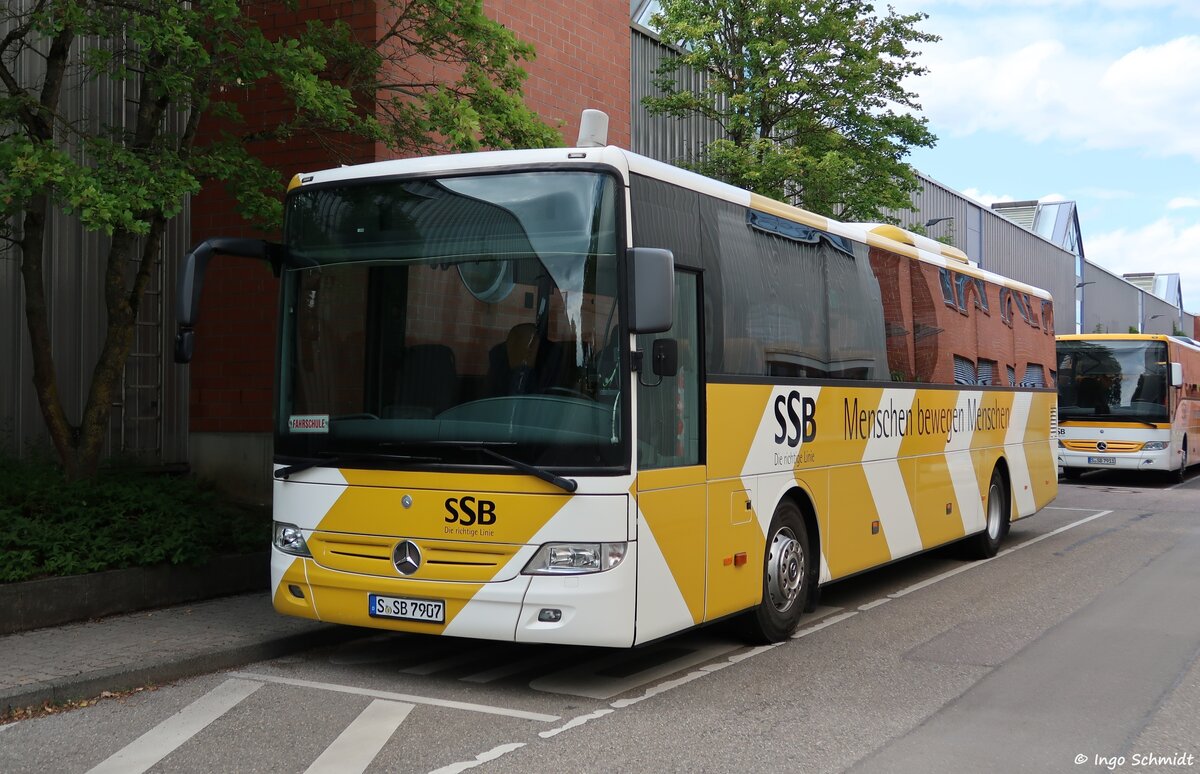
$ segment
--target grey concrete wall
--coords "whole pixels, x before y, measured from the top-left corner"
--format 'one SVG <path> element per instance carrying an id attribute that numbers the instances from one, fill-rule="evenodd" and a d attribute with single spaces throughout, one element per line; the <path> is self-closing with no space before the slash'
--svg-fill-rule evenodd
<path id="1" fill-rule="evenodd" d="M 270 433 L 192 433 L 191 437 L 190 456 L 192 473 L 212 481 L 223 491 L 242 501 L 250 503 L 271 503 L 272 491 L 273 444 Z"/>

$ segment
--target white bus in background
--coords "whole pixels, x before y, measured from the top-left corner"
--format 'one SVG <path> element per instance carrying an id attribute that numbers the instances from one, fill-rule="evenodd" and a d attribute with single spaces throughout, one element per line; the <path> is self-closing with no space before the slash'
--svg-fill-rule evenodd
<path id="1" fill-rule="evenodd" d="M 1077 478 L 1086 471 L 1100 469 L 1159 471 L 1182 480 L 1188 466 L 1200 461 L 1195 445 L 1200 439 L 1200 345 L 1188 338 L 1145 334 L 1062 335 L 1057 338 L 1058 424 L 1058 462 L 1067 478 Z"/>

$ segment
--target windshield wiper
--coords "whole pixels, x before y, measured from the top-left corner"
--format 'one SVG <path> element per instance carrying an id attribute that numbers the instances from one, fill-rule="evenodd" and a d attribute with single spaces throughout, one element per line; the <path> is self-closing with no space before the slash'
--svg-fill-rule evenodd
<path id="1" fill-rule="evenodd" d="M 434 462 L 441 461 L 438 457 L 373 453 L 325 454 L 319 457 L 312 458 L 280 468 L 274 472 L 274 478 L 286 480 L 293 474 L 316 467 L 339 467 L 352 462 L 367 460 L 413 461 Z"/>
<path id="2" fill-rule="evenodd" d="M 1149 427 L 1157 429 L 1157 426 L 1154 422 L 1144 419 L 1129 417 L 1122 417 L 1119 421 L 1130 423 L 1136 423 L 1143 424 Z"/>
<path id="3" fill-rule="evenodd" d="M 509 457 L 496 451 L 488 446 L 466 444 L 463 448 L 475 448 L 484 453 L 509 465 L 515 469 L 533 476 L 559 487 L 570 493 L 576 492 L 578 485 L 575 480 L 563 477 L 541 468 Z"/>
<path id="4" fill-rule="evenodd" d="M 430 445 L 441 445 L 450 446 L 461 449 L 478 451 L 501 461 L 519 471 L 535 477 L 552 484 L 570 493 L 576 492 L 578 485 L 575 480 L 563 477 L 542 468 L 515 459 L 496 451 L 493 447 L 498 445 L 511 446 L 516 444 L 510 442 L 500 443 L 487 443 L 476 441 L 431 441 Z"/>

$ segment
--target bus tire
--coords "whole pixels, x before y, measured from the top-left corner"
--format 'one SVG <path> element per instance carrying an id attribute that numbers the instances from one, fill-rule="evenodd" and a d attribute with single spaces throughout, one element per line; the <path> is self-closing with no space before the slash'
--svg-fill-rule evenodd
<path id="1" fill-rule="evenodd" d="M 1168 472 L 1168 481 L 1171 483 L 1182 483 L 1186 478 L 1186 473 L 1188 465 L 1188 440 L 1185 435 L 1182 444 L 1182 458 L 1180 462 L 1180 466 L 1177 470 Z"/>
<path id="2" fill-rule="evenodd" d="M 998 466 L 993 472 L 989 483 L 987 501 L 985 507 L 985 529 L 970 539 L 968 545 L 968 553 L 971 558 L 982 560 L 994 557 L 1008 532 L 1010 521 L 1010 499 L 1007 481 Z"/>
<path id="3" fill-rule="evenodd" d="M 770 643 L 784 641 L 795 631 L 811 596 L 814 577 L 809 536 L 799 507 L 790 500 L 783 500 L 777 508 L 771 521 L 764 550 L 762 599 L 758 606 L 743 616 L 743 628 L 747 638 L 756 643 Z"/>

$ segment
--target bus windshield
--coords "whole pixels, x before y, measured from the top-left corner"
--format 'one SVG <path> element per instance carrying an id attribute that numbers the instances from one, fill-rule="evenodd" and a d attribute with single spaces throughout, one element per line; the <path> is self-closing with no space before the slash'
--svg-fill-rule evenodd
<path id="1" fill-rule="evenodd" d="M 1167 350 L 1165 342 L 1149 340 L 1070 340 L 1057 343 L 1058 375 L 1058 402 L 1060 419 L 1092 419 L 1107 421 L 1156 422 L 1169 421 L 1167 394 L 1168 373 Z"/>
<path id="2" fill-rule="evenodd" d="M 606 174 L 572 171 L 350 182 L 294 191 L 287 203 L 285 237 L 291 267 L 285 273 L 276 453 L 293 457 L 348 456 L 495 464 L 498 457 L 533 465 L 571 468 L 610 467 L 624 463 L 620 363 L 615 180 Z"/>

